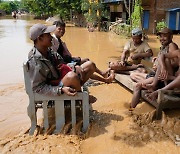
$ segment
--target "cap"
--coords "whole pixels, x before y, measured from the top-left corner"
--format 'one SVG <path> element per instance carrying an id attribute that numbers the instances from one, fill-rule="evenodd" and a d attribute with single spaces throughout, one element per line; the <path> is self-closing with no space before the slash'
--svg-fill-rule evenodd
<path id="1" fill-rule="evenodd" d="M 45 33 L 49 33 L 53 32 L 56 28 L 56 26 L 55 25 L 51 26 L 47 26 L 42 24 L 37 24 L 33 25 L 30 29 L 29 33 L 30 37 L 30 39 L 34 41 L 35 40 L 41 35 Z"/>
<path id="2" fill-rule="evenodd" d="M 157 33 L 158 35 L 163 34 L 169 34 L 167 33 L 172 34 L 173 34 L 172 30 L 168 28 L 164 28 L 162 29 Z"/>
<path id="3" fill-rule="evenodd" d="M 132 36 L 138 36 L 142 34 L 142 30 L 139 28 L 134 28 L 132 31 Z"/>

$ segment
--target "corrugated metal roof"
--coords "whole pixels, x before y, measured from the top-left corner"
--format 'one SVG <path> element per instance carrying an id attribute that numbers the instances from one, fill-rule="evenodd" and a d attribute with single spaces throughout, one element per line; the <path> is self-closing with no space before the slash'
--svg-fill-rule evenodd
<path id="1" fill-rule="evenodd" d="M 171 8 L 173 9 L 169 9 L 166 11 L 180 11 L 180 8 Z"/>

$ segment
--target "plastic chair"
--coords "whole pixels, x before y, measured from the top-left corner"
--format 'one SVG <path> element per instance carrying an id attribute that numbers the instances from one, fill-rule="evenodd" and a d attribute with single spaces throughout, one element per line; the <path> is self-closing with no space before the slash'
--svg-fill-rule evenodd
<path id="1" fill-rule="evenodd" d="M 23 65 L 24 77 L 26 93 L 28 94 L 29 98 L 29 104 L 27 108 L 27 112 L 29 117 L 31 121 L 31 125 L 29 133 L 31 135 L 33 135 L 37 125 L 37 117 L 36 113 L 38 108 L 37 105 L 38 102 L 42 102 L 43 109 L 44 123 L 45 124 L 43 124 L 46 131 L 49 127 L 48 115 L 48 111 L 47 104 L 48 106 L 48 101 L 51 100 L 55 102 L 55 108 L 56 128 L 54 132 L 55 133 L 59 133 L 62 129 L 65 123 L 64 101 L 65 100 L 71 100 L 71 113 L 72 127 L 74 127 L 76 123 L 76 108 L 75 101 L 78 100 L 82 100 L 83 123 L 83 127 L 82 131 L 85 132 L 87 129 L 89 125 L 89 95 L 88 90 L 86 87 L 82 87 L 82 92 L 78 92 L 75 96 L 69 96 L 65 94 L 63 94 L 60 96 L 48 96 L 39 94 L 32 91 L 31 82 L 29 74 L 29 66 L 28 62 L 24 62 Z"/>

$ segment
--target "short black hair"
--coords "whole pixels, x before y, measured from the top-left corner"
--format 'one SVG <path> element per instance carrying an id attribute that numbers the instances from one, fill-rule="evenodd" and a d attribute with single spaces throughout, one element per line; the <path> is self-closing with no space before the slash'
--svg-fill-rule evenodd
<path id="1" fill-rule="evenodd" d="M 57 20 L 59 21 L 55 21 L 54 20 L 53 25 L 56 25 L 56 27 L 65 27 L 66 25 L 64 21 L 62 20 Z"/>

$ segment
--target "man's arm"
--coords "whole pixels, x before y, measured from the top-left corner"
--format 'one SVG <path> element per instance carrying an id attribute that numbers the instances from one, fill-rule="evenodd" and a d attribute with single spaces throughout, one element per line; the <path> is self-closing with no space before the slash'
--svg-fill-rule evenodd
<path id="1" fill-rule="evenodd" d="M 137 53 L 132 56 L 133 61 L 134 60 L 138 59 L 142 59 L 153 56 L 153 53 L 151 49 L 149 49 L 144 53 Z"/>
<path id="2" fill-rule="evenodd" d="M 121 56 L 121 62 L 123 62 L 124 64 L 126 56 L 129 51 L 125 49 L 124 49 Z"/>
<path id="3" fill-rule="evenodd" d="M 161 71 L 160 75 L 159 75 L 161 79 L 165 79 L 168 77 L 168 73 L 165 62 L 166 57 L 167 59 L 180 58 L 180 50 L 174 50 L 176 51 L 169 52 L 165 54 L 161 54 L 159 58 L 159 63 L 161 70 Z"/>
<path id="4" fill-rule="evenodd" d="M 178 50 L 178 48 L 177 44 L 176 44 L 172 42 L 172 43 L 169 44 L 169 51 L 170 53 L 174 51 L 174 50 Z"/>

